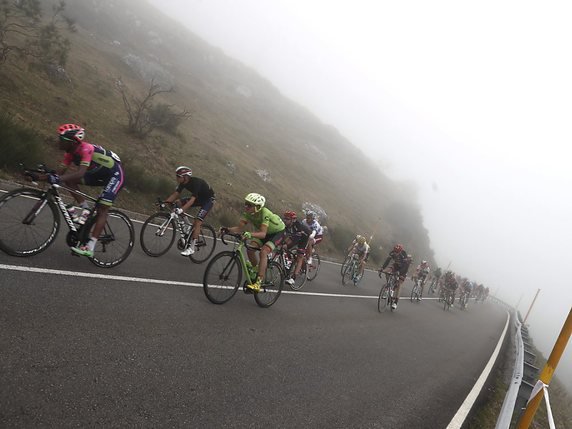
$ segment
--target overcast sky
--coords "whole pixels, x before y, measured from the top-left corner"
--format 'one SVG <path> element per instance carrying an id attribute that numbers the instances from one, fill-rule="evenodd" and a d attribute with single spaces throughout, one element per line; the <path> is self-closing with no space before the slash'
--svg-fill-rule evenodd
<path id="1" fill-rule="evenodd" d="M 391 178 L 416 182 L 424 219 L 438 263 L 484 284 L 513 306 L 522 298 L 519 309 L 525 314 L 538 288 L 542 289 L 529 320 L 534 341 L 548 357 L 572 304 L 572 227 L 572 53 L 572 3 L 568 1 L 459 1 L 271 0 L 150 0 L 161 9 L 185 23 L 195 33 L 272 81 L 285 95 L 311 109 L 322 120 L 334 126 L 366 154 L 376 161 Z M 572 343 L 561 361 L 567 365 L 558 372 L 572 388 Z"/>

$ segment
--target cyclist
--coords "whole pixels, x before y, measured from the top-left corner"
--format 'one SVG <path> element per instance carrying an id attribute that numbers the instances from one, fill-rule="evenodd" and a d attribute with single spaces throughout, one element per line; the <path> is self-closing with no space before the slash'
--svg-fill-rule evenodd
<path id="1" fill-rule="evenodd" d="M 258 274 L 256 280 L 247 285 L 247 288 L 255 292 L 260 291 L 267 267 L 268 256 L 283 239 L 285 225 L 281 218 L 265 207 L 266 198 L 257 193 L 249 193 L 245 198 L 244 211 L 240 219 L 238 226 L 228 228 L 222 227 L 221 232 L 227 231 L 234 233 L 242 232 L 245 226 L 250 223 L 256 231 L 252 232 L 247 231 L 243 233 L 243 238 L 251 241 L 250 245 L 260 247 L 260 262 L 257 261 L 255 251 L 251 249 L 247 250 L 248 258 L 253 267 L 258 265 Z"/>
<path id="2" fill-rule="evenodd" d="M 359 258 L 359 271 L 358 278 L 361 278 L 363 276 L 366 263 L 369 257 L 370 247 L 365 237 L 358 234 L 349 247 L 348 246 L 347 253 L 350 254 L 356 254 Z"/>
<path id="3" fill-rule="evenodd" d="M 115 153 L 100 146 L 85 142 L 85 129 L 78 125 L 69 123 L 60 125 L 57 130 L 58 136 L 58 147 L 65 152 L 61 165 L 56 174 L 49 174 L 43 175 L 39 178 L 53 184 L 63 183 L 70 188 L 78 191 L 80 183 L 89 186 L 104 186 L 103 190 L 96 203 L 97 218 L 89 239 L 87 243 L 78 243 L 76 247 L 70 247 L 73 252 L 82 256 L 93 257 L 94 248 L 107 220 L 109 210 L 116 198 L 124 183 L 124 174 L 120 159 Z M 72 194 L 76 201 L 82 208 L 87 209 L 88 205 L 84 198 L 76 194 Z M 78 167 L 68 172 L 68 168 L 73 165 Z"/>
<path id="4" fill-rule="evenodd" d="M 319 223 L 316 218 L 316 213 L 310 210 L 306 212 L 306 216 L 302 223 L 309 227 L 312 231 L 312 232 L 308 240 L 306 251 L 307 259 L 307 264 L 312 264 L 312 260 L 313 250 L 314 246 L 318 244 L 322 241 L 323 237 L 323 228 Z"/>
<path id="5" fill-rule="evenodd" d="M 428 275 L 429 275 L 430 271 L 430 267 L 427 261 L 423 260 L 416 268 L 415 278 L 419 281 L 419 284 L 421 288 L 421 296 L 423 293 L 424 285 Z"/>
<path id="6" fill-rule="evenodd" d="M 284 281 L 290 285 L 294 284 L 296 276 L 298 275 L 301 269 L 309 236 L 311 235 L 312 231 L 309 227 L 297 219 L 297 215 L 295 211 L 288 210 L 284 212 L 283 219 L 285 224 L 284 237 L 284 244 L 289 250 L 295 246 L 296 246 L 296 263 L 293 274 Z"/>
<path id="7" fill-rule="evenodd" d="M 181 207 L 176 209 L 177 214 L 181 214 L 192 207 L 201 207 L 193 222 L 193 230 L 190 242 L 186 243 L 186 247 L 181 252 L 181 256 L 188 256 L 194 254 L 196 242 L 199 236 L 202 223 L 209 212 L 212 208 L 215 202 L 215 193 L 208 183 L 204 180 L 197 177 L 193 177 L 191 168 L 186 166 L 179 166 L 176 170 L 176 176 L 178 184 L 173 194 L 171 194 L 164 202 L 171 203 L 180 200 Z M 183 198 L 179 199 L 181 192 L 186 189 L 191 192 L 191 196 L 187 198 Z"/>
<path id="8" fill-rule="evenodd" d="M 405 279 L 411 262 L 411 258 L 405 250 L 402 244 L 396 244 L 390 253 L 388 257 L 379 271 L 381 273 L 386 273 L 399 272 L 399 279 L 395 288 L 394 300 L 391 306 L 395 310 L 398 304 L 400 287 Z M 392 265 L 388 271 L 385 270 L 392 261 Z"/>
<path id="9" fill-rule="evenodd" d="M 448 292 L 451 296 L 451 307 L 453 307 L 453 302 L 454 304 L 456 290 L 458 289 L 458 283 L 453 272 L 449 270 L 445 273 L 443 287 L 446 294 Z"/>

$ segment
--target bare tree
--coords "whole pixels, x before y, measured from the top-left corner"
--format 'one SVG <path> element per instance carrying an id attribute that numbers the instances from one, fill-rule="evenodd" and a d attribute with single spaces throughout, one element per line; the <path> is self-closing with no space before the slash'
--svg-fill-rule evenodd
<path id="1" fill-rule="evenodd" d="M 174 92 L 174 88 L 164 89 L 152 80 L 145 96 L 141 98 L 128 94 L 127 90 L 119 79 L 116 86 L 121 94 L 126 112 L 128 116 L 128 131 L 138 137 L 143 138 L 150 134 L 154 129 L 161 128 L 169 132 L 174 133 L 181 121 L 190 117 L 190 112 L 185 109 L 181 112 L 177 113 L 172 110 L 172 105 L 162 104 L 163 103 L 155 104 L 153 102 L 155 97 L 160 94 Z"/>
<path id="2" fill-rule="evenodd" d="M 76 31 L 73 21 L 63 15 L 65 8 L 65 2 L 61 0 L 53 6 L 51 18 L 45 19 L 43 15 L 40 0 L 0 0 L 0 64 L 4 64 L 13 53 L 25 57 L 32 58 L 44 65 L 53 64 L 64 66 L 66 62 L 70 47 L 70 41 L 63 36 L 61 31 L 64 25 L 71 31 Z"/>

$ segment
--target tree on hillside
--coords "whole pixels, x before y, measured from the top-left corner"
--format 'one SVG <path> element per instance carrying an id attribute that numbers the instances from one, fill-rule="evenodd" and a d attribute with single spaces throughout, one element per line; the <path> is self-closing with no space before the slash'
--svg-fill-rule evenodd
<path id="1" fill-rule="evenodd" d="M 66 63 L 70 48 L 70 40 L 63 36 L 62 31 L 65 27 L 68 31 L 75 31 L 74 22 L 63 15 L 65 8 L 65 2 L 61 0 L 52 6 L 52 16 L 44 18 L 40 0 L 0 0 L 0 65 L 6 62 L 12 54 L 27 58 L 37 62 L 44 66 L 55 65 L 63 67 Z"/>
<path id="2" fill-rule="evenodd" d="M 172 108 L 173 106 L 161 103 L 154 103 L 154 98 L 160 94 L 174 92 L 174 88 L 164 89 L 152 80 L 145 96 L 142 98 L 130 95 L 119 78 L 116 86 L 121 94 L 126 112 L 128 117 L 128 132 L 140 138 L 144 138 L 148 135 L 155 129 L 161 129 L 174 135 L 182 120 L 190 118 L 190 112 L 185 109 L 181 112 L 175 112 Z"/>

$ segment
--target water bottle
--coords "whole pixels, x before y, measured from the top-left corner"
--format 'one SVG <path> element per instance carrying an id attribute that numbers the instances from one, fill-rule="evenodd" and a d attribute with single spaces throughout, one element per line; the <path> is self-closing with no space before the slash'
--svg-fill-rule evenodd
<path id="1" fill-rule="evenodd" d="M 287 270 L 290 269 L 292 262 L 289 255 L 287 254 L 285 254 L 284 259 L 284 263 L 285 267 Z"/>
<path id="2" fill-rule="evenodd" d="M 85 223 L 89 216 L 91 212 L 89 209 L 83 209 L 79 216 L 78 216 L 76 221 L 79 225 L 83 225 Z"/>

